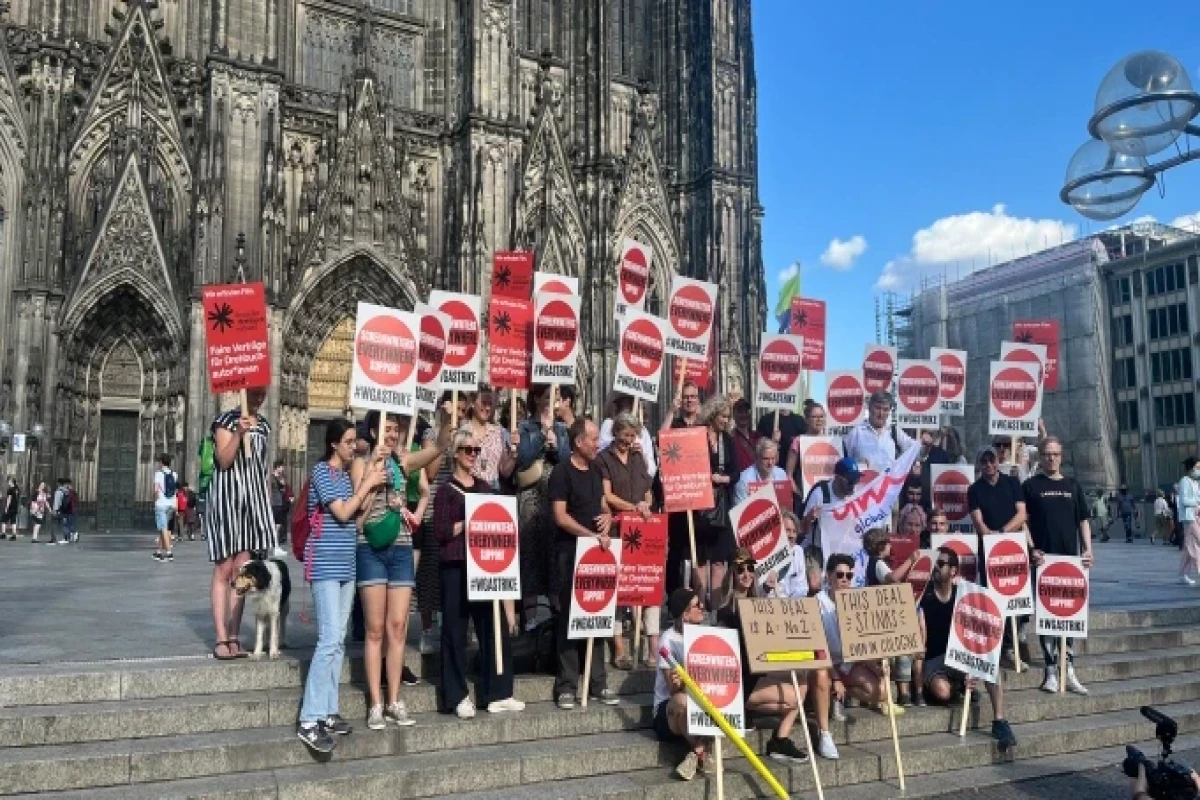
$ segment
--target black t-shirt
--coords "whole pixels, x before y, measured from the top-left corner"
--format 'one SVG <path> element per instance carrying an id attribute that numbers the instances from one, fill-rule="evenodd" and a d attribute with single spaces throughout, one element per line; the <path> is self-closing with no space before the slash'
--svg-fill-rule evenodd
<path id="1" fill-rule="evenodd" d="M 779 444 L 779 466 L 784 467 L 794 439 L 806 433 L 807 429 L 804 417 L 795 412 L 787 414 L 779 414 L 780 439 Z M 760 418 L 756 429 L 758 434 L 769 439 L 773 438 L 775 413 L 771 412 Z M 798 462 L 797 471 L 797 477 L 800 473 L 800 467 Z"/>
<path id="2" fill-rule="evenodd" d="M 568 460 L 555 466 L 548 481 L 548 496 L 551 504 L 556 501 L 565 501 L 568 514 L 581 526 L 592 532 L 596 531 L 596 518 L 601 512 L 601 505 L 603 498 L 603 486 L 600 470 L 590 462 L 586 471 L 578 469 L 572 460 Z M 578 537 L 556 526 L 556 539 L 561 542 L 572 542 Z"/>
<path id="3" fill-rule="evenodd" d="M 968 489 L 968 507 L 970 511 L 980 510 L 985 524 L 992 531 L 1000 531 L 1017 513 L 1016 504 L 1024 501 L 1021 486 L 1018 480 L 1010 475 L 1000 473 L 994 486 L 984 478 L 977 479 Z"/>
<path id="4" fill-rule="evenodd" d="M 717 623 L 720 627 L 738 631 L 741 653 L 743 690 L 744 700 L 754 691 L 760 676 L 751 674 L 747 648 L 744 635 L 741 630 L 740 619 L 740 613 L 737 602 L 737 601 L 722 607 L 717 610 Z"/>
<path id="5" fill-rule="evenodd" d="M 926 636 L 926 659 L 942 656 L 946 653 L 956 596 L 956 586 L 952 591 L 949 601 L 944 604 L 937 595 L 935 586 L 931 583 L 918 604 L 919 612 L 924 616 Z"/>
<path id="6" fill-rule="evenodd" d="M 1023 485 L 1023 494 L 1027 506 L 1029 530 L 1035 546 L 1047 554 L 1076 556 L 1080 554 L 1079 523 L 1088 518 L 1088 509 L 1081 487 L 1074 479 L 1065 476 L 1055 481 L 1042 473 L 1029 478 Z"/>

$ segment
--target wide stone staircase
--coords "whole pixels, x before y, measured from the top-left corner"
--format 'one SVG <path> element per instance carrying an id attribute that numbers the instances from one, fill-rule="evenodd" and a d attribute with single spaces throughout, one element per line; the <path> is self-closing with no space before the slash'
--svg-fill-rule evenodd
<path id="1" fill-rule="evenodd" d="M 372 733 L 366 727 L 360 660 L 351 658 L 343 675 L 342 712 L 357 728 L 323 764 L 295 738 L 294 727 L 306 663 L 294 656 L 273 661 L 191 659 L 5 668 L 0 671 L 0 796 L 102 800 L 288 800 L 453 797 L 463 800 L 583 800 L 648 800 L 717 797 L 713 781 L 678 782 L 671 774 L 681 752 L 656 743 L 650 730 L 653 673 L 610 671 L 610 686 L 621 695 L 621 705 L 560 711 L 550 702 L 552 678 L 538 675 L 518 676 L 516 694 L 529 704 L 524 714 L 480 715 L 469 721 L 435 713 L 435 688 L 427 683 L 402 691 L 417 726 Z M 910 798 L 947 792 L 968 776 L 973 787 L 1045 770 L 1070 771 L 1091 763 L 1084 753 L 1153 739 L 1154 730 L 1137 709 L 1150 703 L 1177 720 L 1185 737 L 1200 728 L 1200 603 L 1148 610 L 1092 612 L 1092 638 L 1081 644 L 1077 668 L 1091 695 L 1049 695 L 1039 691 L 1042 669 L 1005 673 L 1008 716 L 1020 741 L 1015 753 L 1001 755 L 989 735 L 991 710 L 985 697 L 974 710 L 966 739 L 957 736 L 960 707 L 910 709 L 898 721 Z M 817 761 L 829 799 L 899 796 L 888 721 L 874 711 L 852 708 L 847 722 L 832 724 L 842 759 Z M 726 798 L 770 796 L 746 761 L 726 755 Z M 814 797 L 810 767 L 766 762 L 793 797 Z M 436 676 L 435 659 L 411 653 L 412 668 Z M 762 753 L 768 731 L 759 729 L 750 739 Z"/>

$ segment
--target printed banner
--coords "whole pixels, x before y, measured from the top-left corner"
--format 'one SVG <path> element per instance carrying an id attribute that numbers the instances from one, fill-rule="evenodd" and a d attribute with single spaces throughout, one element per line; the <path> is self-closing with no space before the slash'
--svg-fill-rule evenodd
<path id="1" fill-rule="evenodd" d="M 742 682 L 739 634 L 736 630 L 684 624 L 685 669 L 706 697 L 735 731 L 745 730 L 745 714 Z M 723 736 L 723 732 L 689 694 L 688 699 L 688 734 L 694 736 Z"/>
<path id="2" fill-rule="evenodd" d="M 415 310 L 420 320 L 420 337 L 418 347 L 418 358 L 417 381 L 415 389 L 417 409 L 435 411 L 442 388 L 441 377 L 446 355 L 451 324 L 450 316 L 423 304 L 417 304 Z"/>
<path id="3" fill-rule="evenodd" d="M 826 331 L 826 301 L 793 297 L 791 301 L 791 307 L 789 333 L 804 337 L 803 366 L 804 370 L 825 371 Z"/>
<path id="4" fill-rule="evenodd" d="M 1035 618 L 1037 634 L 1056 637 L 1087 638 L 1090 589 L 1090 578 L 1079 557 L 1046 555 L 1036 571 L 1036 603 Z"/>
<path id="5" fill-rule="evenodd" d="M 712 508 L 714 504 L 711 468 L 706 428 L 697 427 L 662 430 L 659 435 L 660 466 L 663 488 L 664 508 L 667 512 L 700 511 Z"/>
<path id="6" fill-rule="evenodd" d="M 475 601 L 521 599 L 520 574 L 520 562 L 518 556 L 518 518 L 516 498 L 510 496 L 470 493 L 465 496 L 465 527 L 467 563 L 468 600 Z"/>
<path id="7" fill-rule="evenodd" d="M 667 539 L 667 514 L 653 514 L 644 520 L 639 513 L 627 512 L 616 515 L 614 520 L 620 533 L 622 554 L 618 585 L 618 605 L 633 607 L 658 607 L 664 603 L 665 571 Z"/>
<path id="8" fill-rule="evenodd" d="M 763 333 L 761 339 L 755 406 L 760 410 L 767 409 L 794 410 L 800 407 L 803 378 L 802 358 L 804 343 L 801 337 L 784 334 L 769 334 Z"/>
<path id="9" fill-rule="evenodd" d="M 965 395 L 967 355 L 966 351 L 943 348 L 930 348 L 930 360 L 937 364 L 940 386 L 940 396 L 939 407 L 940 413 L 952 416 L 965 416 Z"/>
<path id="10" fill-rule="evenodd" d="M 1013 338 L 1018 344 L 1041 345 L 1045 348 L 1046 375 L 1044 383 L 1047 390 L 1057 390 L 1059 373 L 1060 331 L 1059 319 L 1047 319 L 1045 320 L 1018 320 L 1013 322 Z"/>
<path id="11" fill-rule="evenodd" d="M 842 646 L 842 658 L 845 663 L 879 660 L 896 656 L 924 653 L 924 645 L 918 624 L 912 587 L 907 583 L 838 590 L 834 595 Z"/>
<path id="12" fill-rule="evenodd" d="M 601 548 L 598 538 L 580 537 L 576 540 L 576 550 L 571 599 L 568 622 L 568 639 L 609 638 L 613 633 L 617 603 L 617 588 L 622 552 L 621 541 L 612 538 L 608 550 Z"/>
<path id="13" fill-rule="evenodd" d="M 578 296 L 543 292 L 535 299 L 534 330 L 534 346 L 532 364 L 532 383 L 544 384 L 573 385 L 577 379 L 577 362 L 579 347 L 580 313 L 581 300 Z"/>
<path id="14" fill-rule="evenodd" d="M 535 297 L 542 292 L 548 293 L 579 296 L 579 281 L 578 277 L 541 272 L 534 272 L 533 283 L 533 293 Z"/>
<path id="15" fill-rule="evenodd" d="M 992 590 L 965 581 L 959 581 L 956 590 L 956 599 L 944 663 L 972 677 L 994 684 L 999 681 L 1001 647 L 1004 636 L 1005 617 L 1001 610 L 1002 605 L 1000 600 Z"/>
<path id="16" fill-rule="evenodd" d="M 1038 378 L 1038 365 L 1021 362 L 991 362 L 989 388 L 989 419 L 988 434 L 1021 437 L 1037 435 L 1037 422 L 1041 415 L 1042 393 Z"/>
<path id="17" fill-rule="evenodd" d="M 939 404 L 940 388 L 939 367 L 935 361 L 900 359 L 896 396 L 897 406 L 896 410 L 898 426 L 907 428 L 935 430 L 939 427 L 940 408 Z"/>
<path id="18" fill-rule="evenodd" d="M 814 598 L 746 598 L 738 601 L 739 618 L 750 672 L 755 674 L 825 669 L 832 665 L 818 600 Z"/>
<path id="19" fill-rule="evenodd" d="M 491 284 L 492 298 L 501 297 L 522 300 L 530 300 L 532 295 L 532 282 L 534 267 L 534 253 L 525 251 L 499 251 L 494 254 L 492 280 Z"/>
<path id="20" fill-rule="evenodd" d="M 616 318 L 619 322 L 630 311 L 643 311 L 649 283 L 653 259 L 653 247 L 631 239 L 624 239 L 619 267 L 614 309 Z"/>
<path id="21" fill-rule="evenodd" d="M 984 559 L 988 587 L 994 590 L 1001 603 L 1001 608 L 1005 616 L 1021 616 L 1031 613 L 1034 607 L 1030 566 L 1025 533 L 1015 533 L 987 535 L 983 537 Z"/>
<path id="22" fill-rule="evenodd" d="M 931 548 L 935 551 L 942 547 L 947 547 L 955 552 L 959 558 L 958 576 L 962 579 L 974 583 L 978 582 L 978 537 L 975 533 L 967 534 L 954 533 L 956 534 L 930 534 Z"/>
<path id="23" fill-rule="evenodd" d="M 718 285 L 677 275 L 673 277 L 667 317 L 669 324 L 666 346 L 669 353 L 690 360 L 703 360 L 708 357 L 715 320 Z"/>
<path id="24" fill-rule="evenodd" d="M 1042 345 L 1001 341 L 1001 362 L 1010 363 L 1026 363 L 1037 367 L 1037 378 L 1039 387 L 1045 388 L 1047 355 L 1046 347 Z"/>
<path id="25" fill-rule="evenodd" d="M 841 437 L 846 435 L 855 427 L 865 420 L 867 415 L 866 396 L 861 369 L 851 371 L 832 371 L 827 374 L 827 399 L 826 403 L 827 425 L 826 430 L 828 434 Z"/>
<path id="26" fill-rule="evenodd" d="M 264 286 L 260 283 L 213 285 L 202 287 L 202 302 L 204 309 L 208 371 L 211 391 L 216 394 L 254 388 L 262 388 L 271 386 L 271 366 Z"/>
<path id="27" fill-rule="evenodd" d="M 529 300 L 494 296 L 489 306 L 488 329 L 490 346 L 489 363 L 489 378 L 493 388 L 529 389 L 531 384 L 531 371 L 533 327 L 533 303 Z"/>
<path id="28" fill-rule="evenodd" d="M 356 327 L 351 379 L 351 406 L 414 417 L 417 410 L 415 393 L 417 377 L 418 341 L 421 321 L 415 314 L 381 306 L 359 302 L 357 308 Z"/>
<path id="29" fill-rule="evenodd" d="M 975 529 L 969 513 L 967 492 L 974 479 L 973 467 L 963 465 L 930 465 L 930 474 L 932 502 L 933 507 L 945 513 L 951 531 L 960 532 L 970 532 Z"/>
<path id="30" fill-rule="evenodd" d="M 730 510 L 730 521 L 738 546 L 748 549 L 755 560 L 755 571 L 758 582 L 763 583 L 769 574 L 789 565 L 792 557 L 792 549 L 783 528 L 782 514 L 773 486 L 764 486 Z"/>
<path id="31" fill-rule="evenodd" d="M 620 322 L 621 334 L 616 370 L 614 376 L 614 391 L 653 402 L 658 400 L 665 356 L 666 321 L 638 310 L 629 310 Z"/>
<path id="32" fill-rule="evenodd" d="M 843 442 L 840 436 L 797 436 L 798 460 L 802 470 L 802 484 L 803 496 L 807 498 L 813 487 L 818 483 L 825 480 L 832 480 L 836 463 L 843 457 Z"/>
<path id="33" fill-rule="evenodd" d="M 480 296 L 435 290 L 430 293 L 430 306 L 447 315 L 450 320 L 450 329 L 441 378 L 442 388 L 471 392 L 476 391 L 480 382 L 481 362 L 481 301 Z"/>
<path id="34" fill-rule="evenodd" d="M 865 348 L 862 369 L 865 393 L 869 395 L 881 391 L 891 391 L 897 360 L 897 348 L 878 344 L 867 344 Z"/>

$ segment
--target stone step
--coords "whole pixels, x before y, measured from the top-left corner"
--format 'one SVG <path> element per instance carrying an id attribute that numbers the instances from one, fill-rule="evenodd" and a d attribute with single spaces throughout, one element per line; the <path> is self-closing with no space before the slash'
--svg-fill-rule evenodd
<path id="1" fill-rule="evenodd" d="M 1079 655 L 1089 654 L 1093 655 L 1109 653 L 1142 651 L 1200 645 L 1200 628 L 1195 623 L 1169 626 L 1156 626 L 1152 628 L 1123 628 L 1101 631 L 1085 640 L 1076 641 L 1076 650 Z"/>
<path id="2" fill-rule="evenodd" d="M 502 745 L 482 745 L 455 750 L 345 760 L 341 748 L 331 763 L 253 770 L 237 775 L 73 791 L 18 795 L 18 800 L 243 800 L 330 800 L 334 798 L 383 796 L 401 798 L 454 796 L 460 800 L 510 800 L 514 798 L 588 800 L 686 800 L 716 794 L 702 778 L 687 784 L 674 780 L 669 771 L 680 756 L 679 749 L 656 744 L 648 731 L 619 734 L 584 734 L 565 737 L 549 748 L 541 741 Z M 1135 709 L 1033 723 L 1019 729 L 1020 744 L 1014 753 L 1001 755 L 988 735 L 972 731 L 965 740 L 947 732 L 905 738 L 902 743 L 906 775 L 917 781 L 923 775 L 976 768 L 1148 741 L 1154 729 Z M 889 740 L 843 745 L 840 762 L 818 761 L 825 787 L 861 786 L 875 799 L 895 792 L 896 767 Z M 726 798 L 764 797 L 766 788 L 743 759 L 726 756 Z M 793 795 L 813 791 L 809 765 L 787 767 L 768 760 L 771 771 Z M 1161 705 L 1186 731 L 1196 730 L 1200 722 L 1200 702 Z"/>

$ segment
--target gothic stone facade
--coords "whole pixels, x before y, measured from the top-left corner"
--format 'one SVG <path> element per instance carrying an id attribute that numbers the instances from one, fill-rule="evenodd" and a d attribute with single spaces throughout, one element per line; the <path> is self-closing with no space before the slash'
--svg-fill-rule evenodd
<path id="1" fill-rule="evenodd" d="M 20 432 L 42 423 L 47 435 L 21 468 L 10 454 L 8 469 L 37 479 L 69 475 L 106 525 L 149 496 L 155 456 L 166 451 L 194 477 L 194 451 L 220 401 L 207 391 L 200 286 L 246 278 L 267 285 L 275 378 L 266 413 L 277 429 L 274 446 L 298 477 L 319 441 L 309 423 L 340 413 L 349 361 L 347 327 L 358 300 L 411 308 L 437 286 L 487 295 L 491 256 L 496 249 L 533 249 L 540 270 L 579 276 L 584 298 L 582 389 L 589 408 L 601 403 L 614 371 L 614 266 L 624 237 L 641 238 L 656 252 L 649 308 L 659 312 L 674 272 L 718 282 L 721 288 L 719 389 L 745 389 L 765 318 L 756 140 L 756 89 L 748 0 L 11 0 L 0 59 L 0 293 L 0 416 Z"/>

